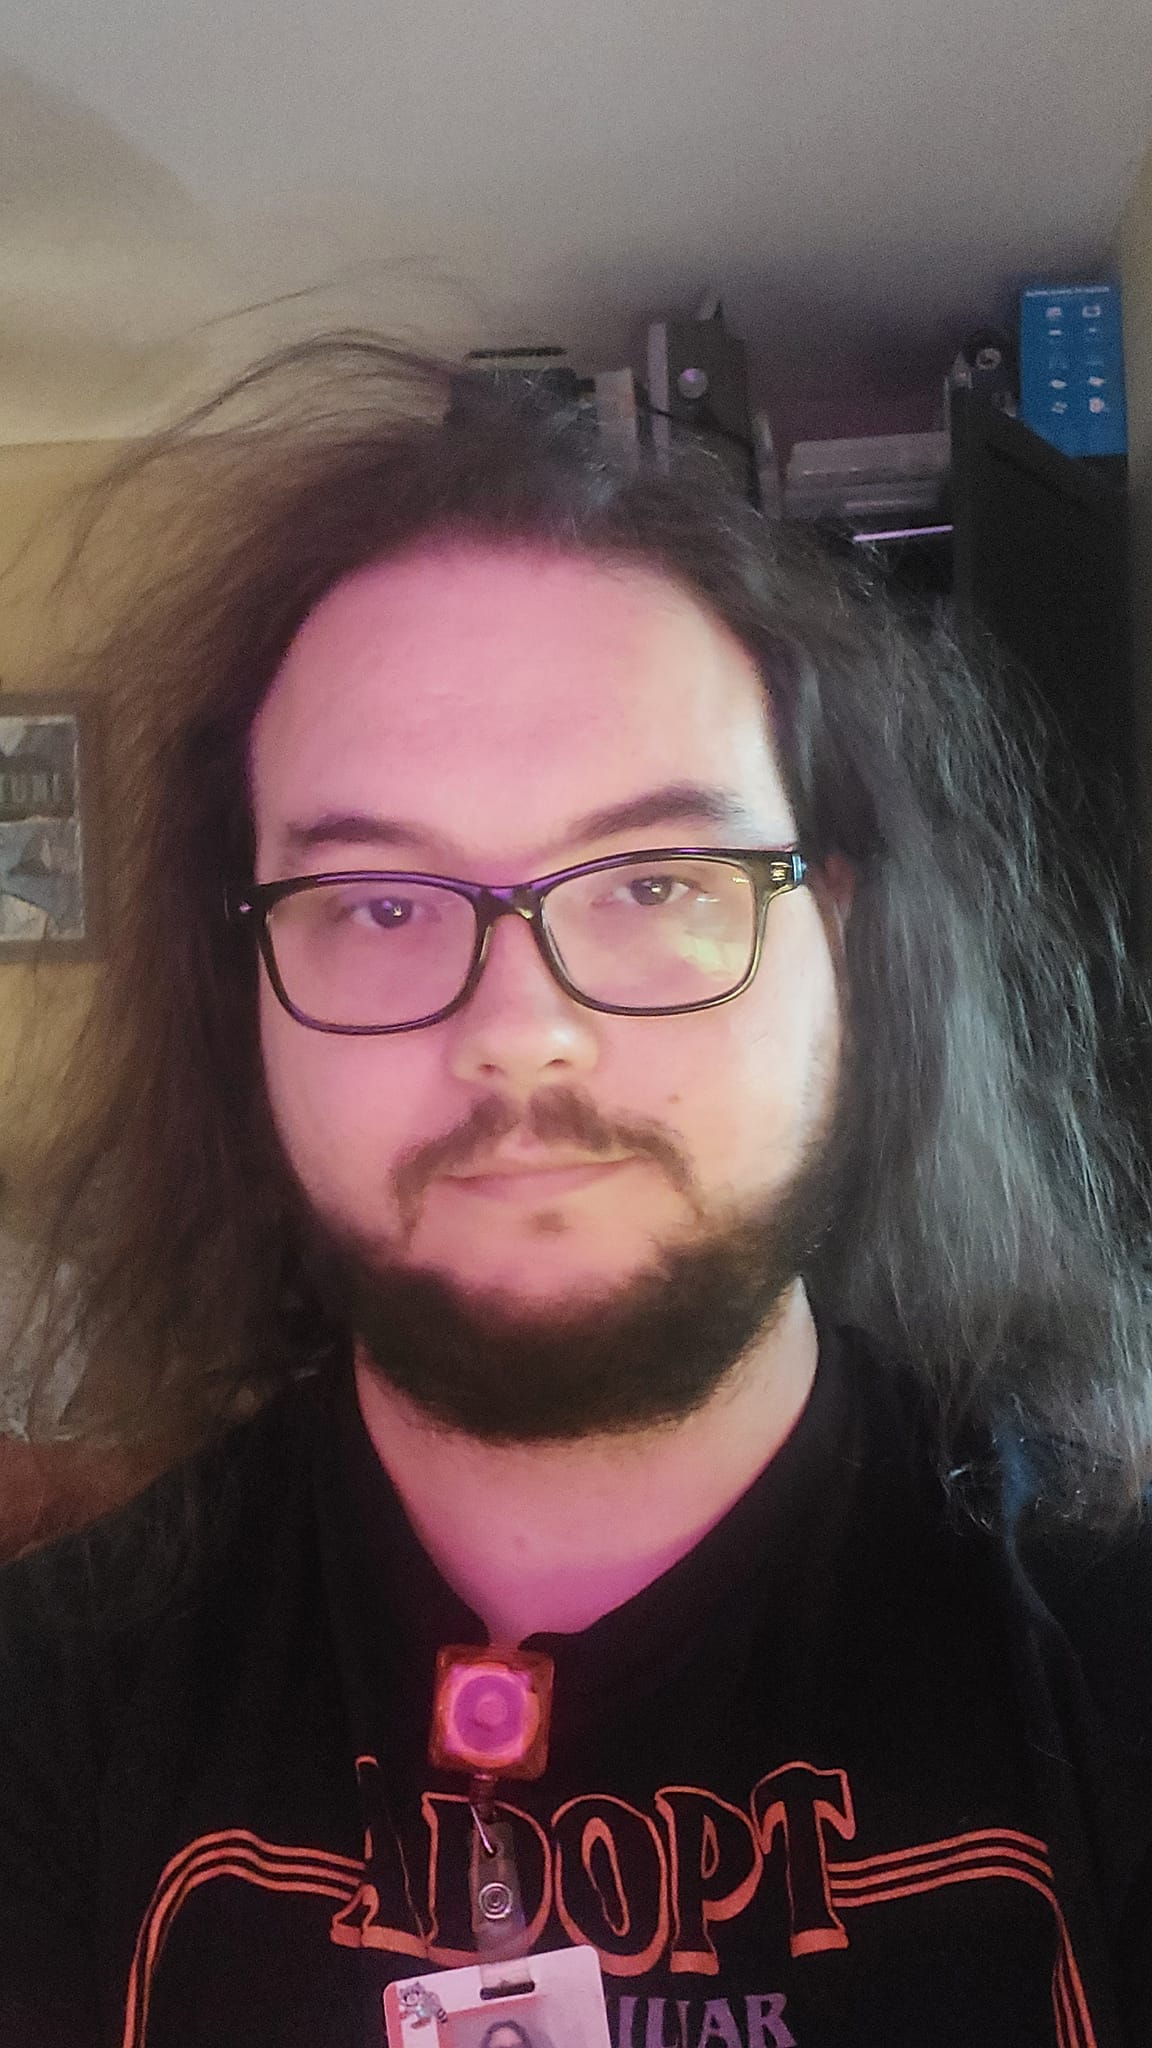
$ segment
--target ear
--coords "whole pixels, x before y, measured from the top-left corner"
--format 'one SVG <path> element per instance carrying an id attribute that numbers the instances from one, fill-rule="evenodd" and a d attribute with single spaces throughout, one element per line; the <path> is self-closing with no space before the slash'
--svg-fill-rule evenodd
<path id="1" fill-rule="evenodd" d="M 838 947 L 842 945 L 854 897 L 857 877 L 855 866 L 842 854 L 834 851 L 811 872 L 810 881 L 825 923 Z"/>
<path id="2" fill-rule="evenodd" d="M 817 883 L 830 907 L 834 908 L 842 924 L 846 922 L 855 892 L 856 880 L 856 870 L 852 863 L 840 852 L 832 852 L 819 866 L 817 873 Z"/>

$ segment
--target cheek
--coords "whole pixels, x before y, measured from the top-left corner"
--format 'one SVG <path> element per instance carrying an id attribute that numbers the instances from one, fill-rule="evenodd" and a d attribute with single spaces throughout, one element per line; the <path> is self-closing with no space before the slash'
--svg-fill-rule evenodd
<path id="1" fill-rule="evenodd" d="M 261 1002 L 261 1041 L 267 1090 L 274 1122 L 293 1170 L 310 1195 L 322 1206 L 346 1211 L 372 1188 L 375 1199 L 388 1184 L 392 1161 L 413 1141 L 405 1120 L 405 1107 L 420 1099 L 420 1091 L 403 1055 L 381 1059 L 381 1041 L 348 1039 L 310 1031 L 295 1023 L 272 998 Z"/>
<path id="2" fill-rule="evenodd" d="M 709 1028 L 681 1063 L 668 1110 L 669 1120 L 678 1119 L 704 1179 L 717 1186 L 728 1183 L 746 1193 L 787 1177 L 832 1107 L 839 1064 L 839 1007 L 831 958 L 821 947 L 801 960 L 768 954 L 754 985 L 733 1003 L 695 1020 Z"/>

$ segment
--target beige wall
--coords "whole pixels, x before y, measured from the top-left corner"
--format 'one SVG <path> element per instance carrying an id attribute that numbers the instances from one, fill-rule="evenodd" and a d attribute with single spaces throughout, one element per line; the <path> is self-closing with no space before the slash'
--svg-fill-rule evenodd
<path id="1" fill-rule="evenodd" d="M 9 693 L 52 686 L 55 657 L 73 643 L 81 629 L 82 601 L 77 590 L 66 601 L 53 592 L 53 583 L 66 557 L 71 511 L 81 488 L 106 465 L 113 450 L 105 443 L 0 446 L 0 712 Z M 0 1180 L 18 1177 L 21 1162 L 51 1108 L 52 1081 L 85 1010 L 99 967 L 85 963 L 37 964 L 4 963 L 0 952 Z"/>
<path id="2" fill-rule="evenodd" d="M 1142 769 L 1145 847 L 1152 847 L 1152 155 L 1149 151 L 1121 222 L 1119 248 L 1123 286 L 1133 528 L 1133 595 L 1136 648 L 1139 740 Z M 1143 903 L 1143 949 L 1145 961 L 1152 962 L 1152 877 L 1147 877 Z"/>

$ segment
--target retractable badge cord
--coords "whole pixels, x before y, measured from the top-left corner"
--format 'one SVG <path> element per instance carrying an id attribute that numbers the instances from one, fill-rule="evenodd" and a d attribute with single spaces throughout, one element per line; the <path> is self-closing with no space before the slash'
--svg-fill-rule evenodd
<path id="1" fill-rule="evenodd" d="M 547 1762 L 554 1666 L 544 1653 L 472 1646 L 447 1646 L 438 1653 L 428 1759 L 435 1768 L 467 1773 L 473 1823 L 468 1872 L 472 1927 L 477 1947 L 477 1965 L 390 1985 L 384 1995 L 388 2048 L 439 2048 L 440 2043 L 469 2048 L 493 2035 L 492 2048 L 504 2048 L 499 2021 L 507 2022 L 510 2037 L 533 2048 L 533 2025 L 548 2026 L 550 2017 L 566 2022 L 562 2037 L 586 2048 L 611 2048 L 597 1953 L 586 1945 L 528 1957 L 529 1942 L 511 1825 L 496 1819 L 496 1790 L 501 1779 L 534 1780 L 543 1774 Z M 478 2034 L 465 2024 L 470 2018 L 481 2028 Z"/>

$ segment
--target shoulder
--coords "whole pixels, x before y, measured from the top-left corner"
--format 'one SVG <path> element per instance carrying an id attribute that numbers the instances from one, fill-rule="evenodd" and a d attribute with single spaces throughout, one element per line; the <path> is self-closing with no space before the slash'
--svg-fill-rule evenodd
<path id="1" fill-rule="evenodd" d="M 1067 1497 L 1067 1487 L 1050 1486 L 1048 1477 L 1063 1463 L 1055 1447 L 983 1421 L 949 1427 L 923 1374 L 857 1330 L 835 1332 L 839 1370 L 848 1383 L 867 1457 L 879 1459 L 935 1505 L 934 1516 L 951 1529 L 961 1556 L 998 1558 L 1016 1627 L 1032 1628 L 1051 1645 L 1058 1637 L 1080 1668 L 1085 1688 L 1111 1726 L 1138 1747 L 1152 1749 L 1152 1496 L 1141 1511 L 1111 1524 L 1055 1509 L 1053 1501 Z"/>
<path id="2" fill-rule="evenodd" d="M 1090 1690 L 1115 1713 L 1138 1696 L 1141 1704 L 1140 1743 L 1152 1736 L 1152 1495 L 1126 1511 L 1097 1473 L 1082 1488 L 1073 1486 L 1063 1448 L 1049 1439 L 1025 1436 L 1013 1427 L 994 1432 L 999 1526 L 1014 1573 L 1033 1600 L 1055 1623 L 1075 1652 Z"/>
<path id="3" fill-rule="evenodd" d="M 324 1404 L 319 1389 L 308 1381 L 283 1391 L 250 1421 L 233 1428 L 163 1474 L 126 1505 L 0 1569 L 0 1668 L 32 1658 L 39 1664 L 71 1663 L 99 1648 L 130 1662 L 133 1643 L 146 1644 L 155 1629 L 178 1612 L 189 1612 L 209 1596 L 213 1583 L 229 1576 L 238 1551 L 254 1563 L 275 1519 L 281 1528 L 297 1514 L 308 1492 L 309 1448 Z"/>
<path id="4" fill-rule="evenodd" d="M 1017 1568 L 1071 1650 L 1088 1694 L 1119 1745 L 1152 1761 L 1152 1507 L 1152 1503 L 1120 1530 L 1105 1532 L 1075 1525 L 1055 1527 L 1036 1516 L 1018 1531 L 1014 1545 Z"/>

